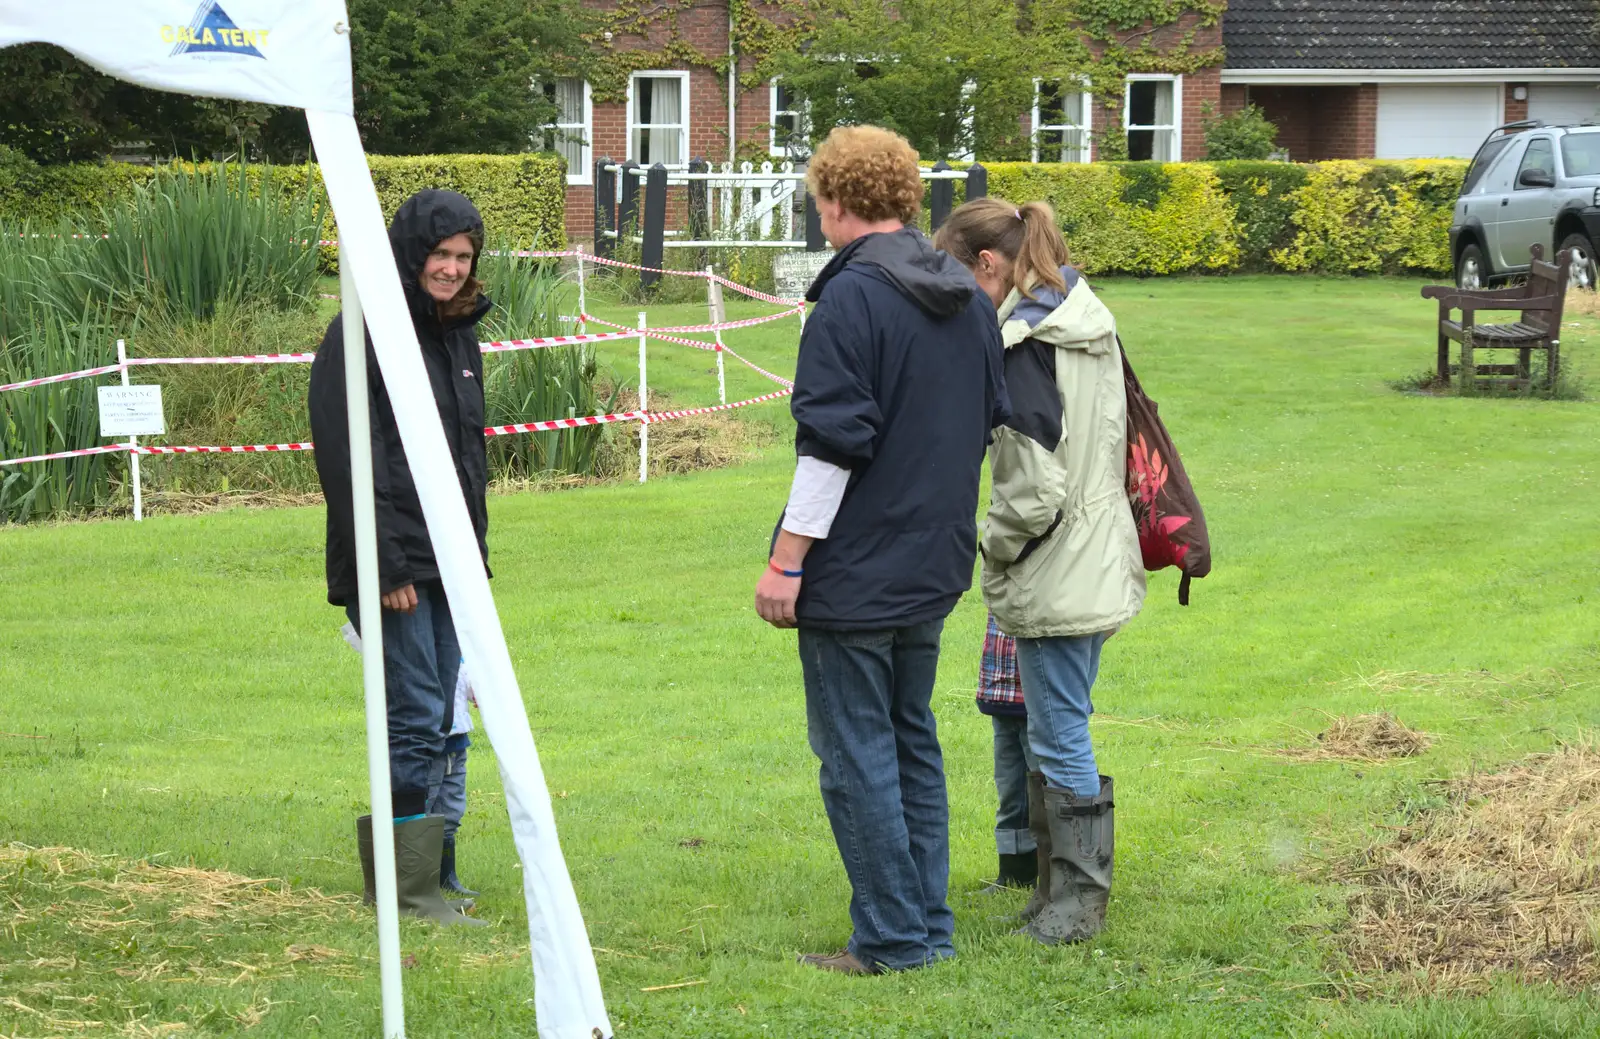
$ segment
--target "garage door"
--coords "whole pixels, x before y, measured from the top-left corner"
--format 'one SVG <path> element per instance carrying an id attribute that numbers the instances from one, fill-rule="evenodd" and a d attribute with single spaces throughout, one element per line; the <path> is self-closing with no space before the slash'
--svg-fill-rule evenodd
<path id="1" fill-rule="evenodd" d="M 1575 83 L 1571 84 L 1531 84 L 1528 88 L 1528 116 L 1550 125 L 1561 125 L 1588 122 L 1600 122 L 1600 83 Z"/>
<path id="2" fill-rule="evenodd" d="M 1500 87 L 1492 85 L 1379 85 L 1376 137 L 1376 156 L 1388 159 L 1415 158 L 1472 157 L 1485 138 L 1501 121 Z"/>

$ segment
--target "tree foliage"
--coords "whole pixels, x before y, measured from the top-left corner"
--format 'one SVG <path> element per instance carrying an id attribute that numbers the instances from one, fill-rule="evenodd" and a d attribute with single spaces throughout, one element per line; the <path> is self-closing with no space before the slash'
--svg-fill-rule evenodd
<path id="1" fill-rule="evenodd" d="M 1270 158 L 1276 148 L 1277 126 L 1268 120 L 1261 108 L 1252 104 L 1229 116 L 1210 120 L 1205 126 L 1205 138 L 1208 158 L 1212 160 L 1264 160 Z"/>
<path id="2" fill-rule="evenodd" d="M 350 7 L 357 121 L 369 151 L 380 154 L 511 153 L 528 150 L 533 133 L 554 115 L 554 105 L 532 86 L 539 78 L 582 74 L 590 55 L 583 37 L 593 20 L 577 0 L 351 0 Z M 158 157 L 238 155 L 277 161 L 301 160 L 309 148 L 303 117 L 297 111 L 261 104 L 194 97 L 145 89 L 105 76 L 58 47 L 34 44 L 0 50 L 0 143 L 42 164 L 101 158 L 123 141 L 144 140 Z"/>

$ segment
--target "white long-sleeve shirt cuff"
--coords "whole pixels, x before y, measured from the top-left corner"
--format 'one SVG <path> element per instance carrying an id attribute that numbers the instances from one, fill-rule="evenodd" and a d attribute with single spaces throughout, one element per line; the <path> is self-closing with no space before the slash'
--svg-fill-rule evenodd
<path id="1" fill-rule="evenodd" d="M 810 456 L 801 456 L 798 460 L 790 496 L 781 529 L 797 535 L 821 539 L 828 537 L 849 481 L 851 471 Z"/>

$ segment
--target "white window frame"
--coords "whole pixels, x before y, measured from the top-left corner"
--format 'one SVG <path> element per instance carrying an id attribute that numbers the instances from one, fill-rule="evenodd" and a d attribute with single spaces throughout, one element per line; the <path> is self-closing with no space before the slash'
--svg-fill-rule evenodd
<path id="1" fill-rule="evenodd" d="M 636 161 L 634 133 L 636 129 L 662 129 L 674 124 L 656 124 L 642 125 L 636 123 L 636 82 L 642 78 L 676 78 L 681 82 L 680 95 L 682 112 L 680 153 L 685 161 L 665 165 L 672 170 L 686 170 L 690 161 L 691 83 L 690 79 L 691 73 L 687 70 L 666 69 L 662 70 L 637 70 L 630 75 L 627 92 L 626 153 L 627 161 Z"/>
<path id="2" fill-rule="evenodd" d="M 1088 79 L 1079 80 L 1082 88 L 1080 105 L 1084 118 L 1084 125 L 1058 124 L 1041 125 L 1040 99 L 1044 78 L 1034 78 L 1033 102 L 1031 117 L 1032 162 L 1040 163 L 1039 135 L 1045 130 L 1079 130 L 1083 135 L 1083 143 L 1075 162 L 1088 163 L 1092 161 L 1093 97 Z M 1050 80 L 1058 85 L 1058 92 L 1061 86 L 1070 84 L 1070 79 Z"/>
<path id="3" fill-rule="evenodd" d="M 582 125 L 556 122 L 540 127 L 540 143 L 542 147 L 544 133 L 552 130 L 563 131 L 579 130 L 582 134 L 581 169 L 577 172 L 568 169 L 566 182 L 570 186 L 590 186 L 593 181 L 593 110 L 591 84 L 584 79 L 582 104 L 583 120 Z M 546 82 L 536 81 L 535 86 L 542 92 Z M 575 79 L 578 77 L 555 77 L 559 79 Z"/>
<path id="4" fill-rule="evenodd" d="M 1182 74 L 1132 73 L 1126 76 L 1124 84 L 1123 113 L 1123 132 L 1125 141 L 1130 130 L 1147 130 L 1171 132 L 1173 139 L 1172 155 L 1167 162 L 1181 162 L 1183 138 L 1182 129 L 1182 94 L 1183 78 Z M 1131 101 L 1131 85 L 1135 82 L 1172 82 L 1173 123 L 1169 125 L 1154 125 L 1134 124 L 1130 123 Z"/>
<path id="5" fill-rule="evenodd" d="M 809 136 L 810 114 L 810 102 L 802 99 L 799 109 L 778 109 L 780 75 L 769 79 L 769 154 L 775 158 L 792 159 L 789 150 L 779 145 L 777 130 L 777 119 L 782 113 L 796 116 L 799 133 L 803 136 Z M 807 157 L 809 154 L 809 145 L 807 145 Z"/>

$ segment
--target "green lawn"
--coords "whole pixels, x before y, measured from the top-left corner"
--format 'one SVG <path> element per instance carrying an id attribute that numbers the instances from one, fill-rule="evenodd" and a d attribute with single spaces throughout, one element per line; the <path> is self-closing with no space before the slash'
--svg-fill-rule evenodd
<path id="1" fill-rule="evenodd" d="M 760 625 L 749 604 L 791 465 L 782 440 L 741 468 L 491 501 L 494 583 L 614 1020 L 624 1036 L 1571 1036 L 1600 1034 L 1600 998 L 1502 980 L 1483 995 L 1414 996 L 1393 978 L 1350 978 L 1336 949 L 1348 892 L 1316 879 L 1319 865 L 1386 836 L 1430 779 L 1486 768 L 1578 738 L 1600 724 L 1595 595 L 1598 405 L 1404 396 L 1387 385 L 1430 364 L 1432 312 L 1412 281 L 1274 278 L 1107 281 L 1130 357 L 1173 431 L 1208 514 L 1217 569 L 1179 609 L 1171 571 L 1152 578 L 1148 609 L 1106 652 L 1094 733 L 1103 769 L 1119 780 L 1119 862 L 1109 930 L 1086 945 L 1047 951 L 1008 933 L 1021 896 L 978 894 L 994 866 L 990 729 L 971 704 L 985 614 L 975 592 L 949 618 L 936 701 L 949 771 L 958 959 L 927 971 L 870 980 L 826 976 L 793 964 L 796 952 L 837 949 L 848 936 L 847 889 L 816 789 L 793 636 Z M 341 614 L 323 603 L 320 508 L 0 530 L 0 840 L 280 878 L 293 888 L 207 907 L 153 884 L 117 885 L 115 869 L 53 873 L 45 857 L 0 859 L 0 1035 L 377 1036 L 376 950 L 370 916 L 304 893 L 358 891 L 352 821 L 367 801 L 358 659 L 337 637 Z M 485 741 L 473 750 L 461 869 L 495 927 L 464 934 L 405 924 L 407 1008 L 414 1037 L 533 1035 L 525 908 L 493 759 Z M 1269 750 L 1304 743 L 1328 716 L 1383 709 L 1439 737 L 1422 757 L 1386 765 L 1294 761 Z M 716 400 L 709 356 L 651 346 L 652 380 L 682 406 Z M 727 339 L 776 371 L 792 371 L 795 326 L 787 322 Z M 1565 353 L 1580 369 L 1592 363 L 1600 326 L 1583 318 L 1567 331 Z M 730 400 L 764 391 L 766 381 L 730 365 Z M 703 307 L 652 308 L 652 325 L 703 320 Z M 1363 681 L 1382 672 L 1465 677 L 1444 683 Z M 606 356 L 625 371 L 637 352 L 621 346 Z M 749 420 L 788 422 L 771 404 Z"/>

